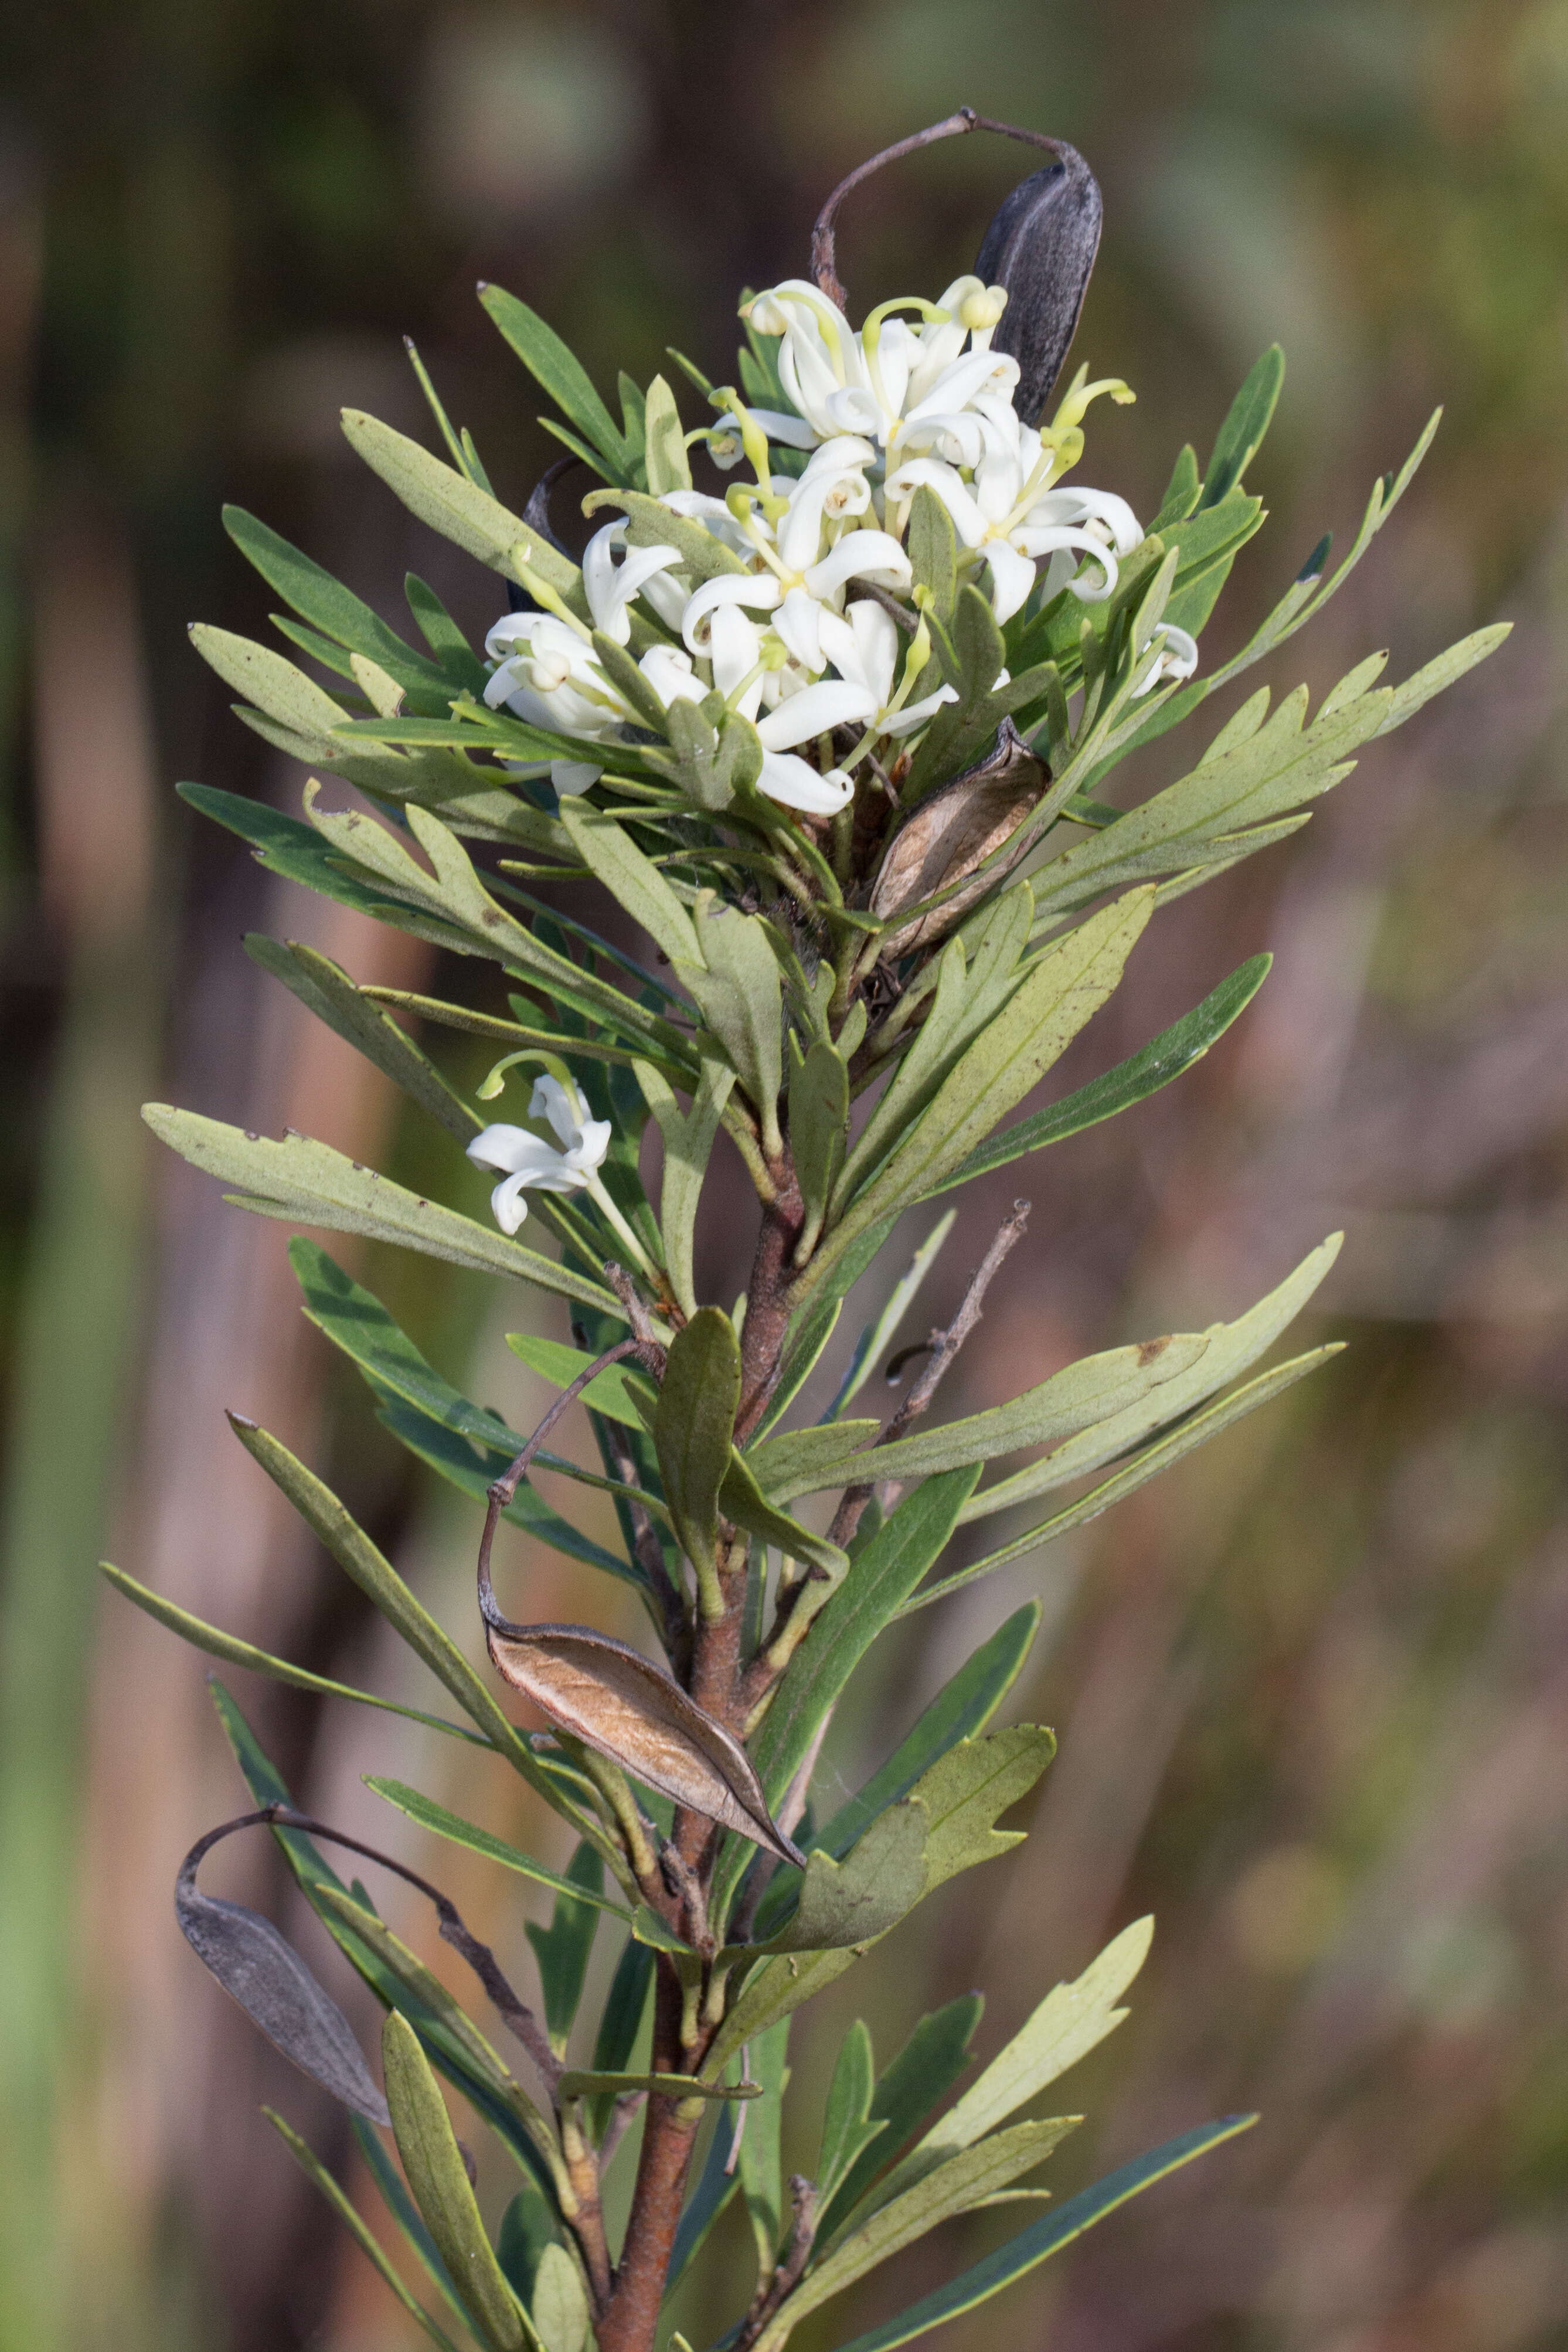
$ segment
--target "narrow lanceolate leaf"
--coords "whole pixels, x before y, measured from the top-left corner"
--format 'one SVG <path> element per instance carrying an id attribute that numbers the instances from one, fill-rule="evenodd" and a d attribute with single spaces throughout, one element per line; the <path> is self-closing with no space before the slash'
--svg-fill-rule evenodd
<path id="1" fill-rule="evenodd" d="M 821 2150 L 813 2177 L 821 2210 L 872 2141 L 885 2132 L 884 2122 L 871 2117 L 870 2109 L 875 2085 L 874 2061 L 870 2033 L 862 2020 L 854 2021 L 841 2045 L 825 2105 Z"/>
<path id="2" fill-rule="evenodd" d="M 815 1041 L 791 1073 L 789 1092 L 789 1141 L 804 1209 L 804 1223 L 796 1252 L 796 1263 L 804 1263 L 814 1247 L 827 1213 L 828 1204 L 844 1154 L 849 1116 L 849 1071 L 842 1056 L 827 1039 Z"/>
<path id="3" fill-rule="evenodd" d="M 1154 892 L 1137 889 L 1100 912 L 1040 955 L 1001 1012 L 951 1072 L 909 1136 L 859 1193 L 800 1279 L 803 1290 L 816 1286 L 858 1234 L 895 1211 L 935 1190 L 986 1139 L 1005 1114 L 1034 1087 L 1116 985 L 1128 956 L 1153 912 Z"/>
<path id="4" fill-rule="evenodd" d="M 833 2251 L 814 2265 L 758 2339 L 758 2352 L 779 2352 L 794 2326 L 812 2311 L 950 2217 L 972 2209 L 1038 2166 L 1075 2126 L 1080 2117 L 1054 2117 L 1012 2126 L 950 2158 L 942 2169 L 881 2206 L 871 2218 L 842 2238 Z"/>
<path id="5" fill-rule="evenodd" d="M 719 1495 L 723 1512 L 736 1526 L 795 1559 L 810 1561 L 833 1584 L 842 1577 L 848 1566 L 848 1555 L 825 1537 L 818 1536 L 776 1506 L 763 1493 L 749 1466 L 749 1457 L 733 1450 Z"/>
<path id="6" fill-rule="evenodd" d="M 982 1995 L 971 1992 L 925 2016 L 874 2085 L 866 2117 L 883 2127 L 852 2161 L 819 2212 L 817 2245 L 829 2248 L 840 2227 L 853 2214 L 866 2189 L 902 2152 L 906 2143 L 970 2063 L 969 2045 L 985 2007 Z"/>
<path id="7" fill-rule="evenodd" d="M 402 2306 L 442 2352 L 457 2352 L 456 2345 L 412 2294 L 383 2249 L 342 2189 L 303 2139 L 271 2108 L 263 2106 L 262 2113 L 285 2143 L 297 2164 L 340 2218 Z"/>
<path id="8" fill-rule="evenodd" d="M 1285 360 L 1281 347 L 1272 343 L 1255 362 L 1235 397 L 1217 437 L 1204 479 L 1200 503 L 1202 509 L 1213 508 L 1238 486 L 1268 430 L 1284 378 Z"/>
<path id="9" fill-rule="evenodd" d="M 1132 2160 L 1036 2221 L 1000 2248 L 888 2322 L 843 2344 L 840 2352 L 889 2352 L 969 2310 L 1023 2276 L 1134 2197 L 1191 2161 L 1251 2126 L 1254 2116 L 1230 2116 L 1178 2136 L 1144 2157 Z"/>
<path id="10" fill-rule="evenodd" d="M 488 1747 L 482 1736 L 445 1719 L 314 1674 L 215 1628 L 141 1585 L 110 1562 L 99 1562 L 100 1572 L 125 1598 L 194 1647 L 231 1664 L 320 1696 L 338 1697 L 399 1715 L 471 1743 Z"/>
<path id="11" fill-rule="evenodd" d="M 697 1574 L 704 1615 L 711 1620 L 723 1616 L 725 1604 L 718 1580 L 719 1496 L 729 1464 L 742 1377 L 739 1344 L 729 1318 L 717 1307 L 702 1308 L 673 1340 L 653 1419 L 653 1435 L 664 1494 L 675 1531 Z"/>
<path id="12" fill-rule="evenodd" d="M 934 1191 L 944 1192 L 1006 1165 L 1020 1156 L 1065 1139 L 1137 1103 L 1170 1083 L 1200 1059 L 1249 1004 L 1271 968 L 1271 955 L 1260 954 L 1242 965 L 1191 1011 L 1130 1057 L 1060 1100 L 984 1142 Z"/>
<path id="13" fill-rule="evenodd" d="M 802 1457 L 793 1475 L 780 1479 L 774 1491 L 781 1501 L 820 1486 L 855 1479 L 904 1479 L 983 1463 L 1023 1447 L 1051 1443 L 1073 1432 L 1147 1405 L 1162 1422 L 1173 1415 L 1158 1409 L 1158 1392 L 1199 1364 L 1209 1344 L 1209 1334 L 1168 1335 L 1079 1360 L 1003 1406 L 827 1462 Z M 830 1425 L 849 1436 L 859 1424 L 844 1423 Z"/>
<path id="14" fill-rule="evenodd" d="M 175 1909 L 183 1934 L 211 1973 L 281 2053 L 350 2109 L 384 2126 L 389 2120 L 387 2105 L 374 2083 L 348 2020 L 271 1922 L 247 1907 L 204 1895 L 196 1885 L 196 1868 L 205 1845 L 204 1840 L 185 1857 L 175 1884 Z"/>
<path id="15" fill-rule="evenodd" d="M 627 1645 L 581 1626 L 523 1625 L 487 1622 L 487 1646 L 499 1673 L 562 1728 L 649 1787 L 747 1837 L 785 1860 L 800 1861 L 799 1851 L 771 1820 L 760 1781 L 744 1748 L 668 1675 Z"/>
<path id="16" fill-rule="evenodd" d="M 618 819 L 581 798 L 563 797 L 559 817 L 584 864 L 674 966 L 701 961 L 691 917 L 655 866 L 638 848 Z"/>
<path id="17" fill-rule="evenodd" d="M 1072 1984 L 1058 1984 L 995 2060 L 877 2189 L 877 2203 L 886 2203 L 981 2139 L 1042 2091 L 1113 2032 L 1129 2013 L 1116 2004 L 1143 1965 L 1152 1940 L 1154 1922 L 1145 1916 L 1124 1930 Z"/>
<path id="18" fill-rule="evenodd" d="M 559 1893 L 549 1927 L 535 1922 L 525 1922 L 525 1932 L 536 1955 L 543 1991 L 548 2032 L 557 2057 L 564 2057 L 567 2040 L 578 2011 L 600 1914 L 592 1897 L 601 1896 L 603 1879 L 601 1857 L 585 1843 L 579 1847 L 567 1870 L 573 1894 Z"/>
<path id="19" fill-rule="evenodd" d="M 1168 1344 L 1185 1352 L 1173 1377 L 1095 1420 L 1039 1462 L 980 1492 L 965 1509 L 965 1519 L 983 1517 L 1052 1490 L 1113 1460 L 1153 1433 L 1207 1402 L 1260 1357 L 1302 1309 L 1336 1260 L 1343 1236 L 1334 1234 L 1319 1245 L 1286 1280 L 1233 1325 L 1216 1325 L 1204 1334 L 1184 1335 Z"/>
<path id="20" fill-rule="evenodd" d="M 363 993 L 336 963 L 309 947 L 251 933 L 242 942 L 252 960 L 277 977 L 323 1022 L 353 1046 L 465 1147 L 483 1123 L 389 1013 Z"/>
<path id="21" fill-rule="evenodd" d="M 1136 1453 L 1109 1478 L 1067 1507 L 980 1559 L 940 1580 L 904 1603 L 898 1614 L 908 1615 L 1085 1524 L 1239 1419 L 1267 1403 L 1343 1350 L 1343 1343 L 1333 1343 L 1311 1351 L 1269 1371 L 1218 1402 L 1178 1422 L 1174 1429 Z"/>
<path id="22" fill-rule="evenodd" d="M 389 2014 L 383 2032 L 383 2070 L 398 2151 L 415 2201 L 481 2341 L 494 2352 L 523 2352 L 526 2337 L 512 2294 L 491 2248 L 439 2088 L 413 2028 L 395 2010 Z"/>
<path id="23" fill-rule="evenodd" d="M 622 1310 L 613 1292 L 450 1209 L 419 1197 L 321 1142 L 292 1133 L 276 1140 L 162 1104 L 146 1105 L 142 1117 L 157 1137 L 197 1168 L 234 1188 L 230 1199 L 262 1214 L 388 1242 L 486 1274 L 501 1275 L 619 1317 Z"/>
<path id="24" fill-rule="evenodd" d="M 574 1901 L 611 1914 L 623 1922 L 629 1916 L 623 1906 L 585 1884 L 572 1881 L 545 1868 L 533 1858 L 395 1779 L 367 1775 L 365 1785 L 423 1826 Z"/>
<path id="25" fill-rule="evenodd" d="M 602 457 L 612 479 L 625 479 L 626 442 L 580 362 L 559 335 L 526 304 L 497 285 L 482 286 L 480 302 L 510 347 L 570 421 Z"/>
<path id="26" fill-rule="evenodd" d="M 555 2242 L 543 2247 L 537 2267 L 529 2315 L 544 2352 L 583 2352 L 588 2343 L 591 2314 L 579 2269 L 562 2245 Z"/>
<path id="27" fill-rule="evenodd" d="M 709 1031 L 719 1044 L 761 1120 L 764 1153 L 771 1160 L 781 1149 L 776 1111 L 782 1080 L 782 1004 L 778 964 L 762 919 L 717 906 L 711 892 L 699 900 L 695 922 L 706 971 L 689 963 L 677 967 L 678 977 L 695 1000 Z"/>
<path id="28" fill-rule="evenodd" d="M 660 1228 L 666 1268 L 677 1300 L 689 1320 L 697 1311 L 693 1273 L 695 1225 L 701 1190 L 720 1118 L 735 1082 L 735 1071 L 713 1060 L 704 1063 L 689 1112 L 682 1113 L 677 1096 L 664 1076 L 648 1061 L 638 1059 L 632 1066 L 644 1097 L 660 1129 L 664 1147 L 660 1210 Z"/>
<path id="29" fill-rule="evenodd" d="M 527 564 L 552 588 L 578 603 L 586 615 L 577 567 L 496 499 L 413 441 L 362 412 L 344 410 L 341 427 L 350 446 L 416 517 L 488 566 L 516 580 L 515 552 L 525 549 Z"/>

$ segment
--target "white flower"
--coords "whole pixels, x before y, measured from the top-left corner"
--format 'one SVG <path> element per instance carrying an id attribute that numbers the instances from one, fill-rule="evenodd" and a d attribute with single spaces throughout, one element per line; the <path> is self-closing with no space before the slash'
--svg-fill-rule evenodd
<path id="1" fill-rule="evenodd" d="M 584 551 L 581 569 L 584 591 L 595 627 L 622 646 L 630 638 L 629 601 L 641 592 L 658 611 L 664 601 L 658 596 L 659 576 L 682 562 L 679 551 L 666 543 L 625 551 L 626 523 L 624 518 L 603 527 L 592 536 Z M 674 608 L 677 621 L 683 601 L 677 591 Z M 618 564 L 615 560 L 618 551 L 623 559 Z"/>
<path id="2" fill-rule="evenodd" d="M 1155 638 L 1160 640 L 1158 657 L 1152 667 L 1147 677 L 1136 688 L 1134 699 L 1150 691 L 1163 680 L 1181 681 L 1193 677 L 1198 666 L 1198 648 L 1195 638 L 1186 631 L 1173 624 L 1162 623 L 1155 627 Z"/>
<path id="3" fill-rule="evenodd" d="M 606 679 L 585 636 L 570 623 L 549 613 L 503 614 L 487 634 L 486 653 L 498 665 L 486 686 L 485 699 L 489 708 L 505 707 L 529 724 L 555 733 L 580 738 L 587 744 L 620 740 L 624 727 L 643 723 Z M 681 698 L 700 700 L 706 690 L 685 654 L 674 646 L 654 646 L 643 656 L 639 667 L 664 704 Z M 558 759 L 550 762 L 551 782 L 558 793 L 578 793 L 587 790 L 603 772 L 602 762 Z"/>
<path id="4" fill-rule="evenodd" d="M 503 1181 L 493 1189 L 490 1207 L 503 1233 L 513 1235 L 528 1215 L 521 1195 L 527 1188 L 564 1194 L 584 1188 L 606 1157 L 612 1130 L 610 1121 L 585 1119 L 559 1080 L 545 1075 L 535 1081 L 529 1103 L 529 1118 L 546 1118 L 563 1148 L 558 1151 L 527 1129 L 506 1124 L 488 1125 L 467 1147 L 467 1157 L 477 1165 L 504 1171 Z"/>
<path id="5" fill-rule="evenodd" d="M 844 618 L 824 611 L 820 626 L 821 644 L 841 677 L 858 687 L 867 705 L 865 715 L 879 733 L 902 738 L 925 724 L 943 704 L 958 699 L 956 688 L 947 683 L 915 703 L 904 704 L 894 696 L 900 634 L 890 614 L 870 599 L 852 603 Z"/>

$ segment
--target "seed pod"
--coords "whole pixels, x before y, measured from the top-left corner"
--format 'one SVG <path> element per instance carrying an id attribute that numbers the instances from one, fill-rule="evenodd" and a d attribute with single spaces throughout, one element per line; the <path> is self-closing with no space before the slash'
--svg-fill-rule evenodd
<path id="1" fill-rule="evenodd" d="M 976 272 L 986 283 L 1005 286 L 1010 298 L 993 338 L 993 348 L 1017 359 L 1021 371 L 1013 405 L 1025 422 L 1033 425 L 1044 408 L 1075 331 L 1101 236 L 1103 207 L 1100 188 L 1083 158 L 1066 142 L 1058 142 L 1056 159 L 1012 189 L 989 225 L 977 258 Z"/>
<path id="2" fill-rule="evenodd" d="M 552 1722 L 653 1789 L 752 1840 L 780 1858 L 800 1864 L 805 1858 L 771 1820 L 760 1779 L 742 1746 L 667 1675 L 626 1644 L 584 1627 L 551 1624 L 515 1625 L 486 1611 L 486 1636 L 491 1658 L 506 1680 L 534 1701 Z"/>
<path id="3" fill-rule="evenodd" d="M 390 2123 L 389 2112 L 347 2019 L 270 1921 L 246 1907 L 204 1895 L 194 1884 L 198 1863 L 223 1830 L 201 1840 L 185 1857 L 176 1880 L 175 1908 L 181 1929 L 204 1964 L 281 2053 L 350 2109 L 383 2126 Z"/>
<path id="4" fill-rule="evenodd" d="M 919 803 L 892 840 L 875 879 L 869 911 L 885 920 L 964 879 L 1006 842 L 1040 800 L 1049 779 L 1049 769 L 1023 741 L 1010 718 L 1003 718 L 992 747 L 981 761 Z M 883 954 L 896 958 L 942 939 L 985 892 L 998 885 L 1009 866 L 992 866 L 926 915 L 883 935 Z"/>

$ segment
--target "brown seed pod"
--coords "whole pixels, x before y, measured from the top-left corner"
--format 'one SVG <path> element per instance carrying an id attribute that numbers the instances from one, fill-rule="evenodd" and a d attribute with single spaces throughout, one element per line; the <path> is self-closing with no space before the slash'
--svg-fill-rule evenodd
<path id="1" fill-rule="evenodd" d="M 559 1727 L 651 1788 L 754 1841 L 782 1859 L 801 1865 L 805 1857 L 769 1816 L 765 1791 L 754 1766 L 739 1743 L 667 1675 L 626 1644 L 585 1627 L 554 1624 L 516 1625 L 485 1610 L 489 1656 L 507 1681 L 531 1699 Z"/>
<path id="2" fill-rule="evenodd" d="M 1051 775 L 1048 768 L 1025 743 L 1009 718 L 1003 718 L 992 747 L 978 762 L 921 802 L 894 835 L 884 856 L 871 894 L 869 911 L 885 920 L 963 881 L 1008 840 L 1041 799 Z M 924 916 L 889 929 L 881 942 L 884 956 L 898 957 L 942 939 L 986 891 L 995 887 L 1009 869 L 1003 865 L 990 867 Z"/>

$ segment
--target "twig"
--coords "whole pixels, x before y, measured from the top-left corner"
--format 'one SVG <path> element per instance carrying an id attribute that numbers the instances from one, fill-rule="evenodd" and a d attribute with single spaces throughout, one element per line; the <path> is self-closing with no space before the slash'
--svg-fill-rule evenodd
<path id="1" fill-rule="evenodd" d="M 426 1895 L 437 1909 L 440 1935 L 471 1967 L 511 2032 L 527 2052 L 547 2084 L 552 2099 L 563 2068 L 551 2050 L 546 2032 L 509 1984 L 489 1948 L 474 1937 L 450 1899 L 420 1874 L 372 1845 L 283 1804 L 274 1804 L 226 1826 L 231 1830 L 253 1822 L 298 1831 L 347 1848 L 386 1868 Z"/>
<path id="2" fill-rule="evenodd" d="M 502 1630 L 507 1624 L 496 1605 L 490 1570 L 490 1559 L 496 1530 L 502 1512 L 511 1504 L 522 1481 L 544 1441 L 557 1423 L 599 1373 L 629 1354 L 642 1355 L 642 1341 L 635 1338 L 618 1343 L 593 1361 L 558 1396 L 517 1457 L 487 1489 L 488 1507 L 478 1555 L 477 1572 L 479 1606 L 487 1629 Z"/>
<path id="3" fill-rule="evenodd" d="M 734 2346 L 734 2352 L 746 2352 L 801 2277 L 809 2262 L 815 2237 L 817 2192 L 814 2183 L 800 2174 L 790 2177 L 789 2187 L 792 2214 L 789 2236 L 784 2252 L 768 2281 L 760 2284 Z"/>
<path id="4" fill-rule="evenodd" d="M 668 1353 L 658 1339 L 649 1311 L 631 1275 L 615 1261 L 608 1261 L 603 1269 L 607 1280 L 622 1302 L 634 1336 L 635 1349 L 643 1367 L 657 1381 L 663 1381 Z"/>
<path id="5" fill-rule="evenodd" d="M 1042 133 L 978 115 L 971 107 L 962 107 L 949 117 L 885 148 L 852 170 L 831 193 L 818 216 L 812 231 L 810 255 L 811 275 L 821 292 L 842 311 L 846 307 L 846 293 L 835 272 L 835 216 L 841 202 L 858 185 L 884 166 L 941 140 L 977 130 L 994 131 L 1059 154 L 1062 143 Z"/>
<path id="6" fill-rule="evenodd" d="M 1026 1229 L 1031 1203 L 1020 1199 L 997 1234 L 970 1283 L 956 1315 L 946 1330 L 931 1332 L 931 1357 L 892 1421 L 887 1424 L 864 1459 L 873 1461 L 875 1449 L 896 1441 L 928 1407 L 939 1383 L 981 1316 L 984 1299 L 995 1276 Z M 843 1547 L 852 1538 L 876 1483 L 873 1479 L 845 1490 L 833 1520 L 829 1539 Z M 903 1482 L 888 1482 L 891 1500 L 898 1492 Z"/>

